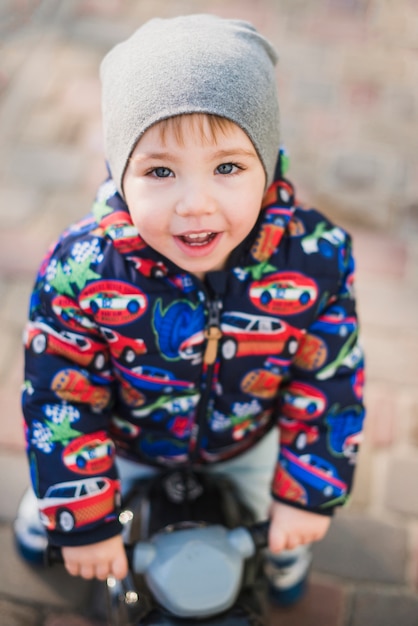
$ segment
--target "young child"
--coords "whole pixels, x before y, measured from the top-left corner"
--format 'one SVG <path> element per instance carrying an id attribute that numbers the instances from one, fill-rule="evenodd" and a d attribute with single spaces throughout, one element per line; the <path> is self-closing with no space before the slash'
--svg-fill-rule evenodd
<path id="1" fill-rule="evenodd" d="M 32 296 L 26 336 L 26 367 L 23 403 L 31 477 L 43 525 L 52 544 L 62 546 L 67 571 L 85 578 L 124 577 L 127 569 L 116 505 L 122 484 L 168 467 L 196 467 L 229 475 L 259 520 L 270 516 L 269 548 L 272 556 L 268 570 L 275 599 L 284 603 L 301 596 L 310 560 L 305 547 L 326 535 L 334 508 L 348 500 L 363 419 L 362 390 L 363 357 L 359 346 L 353 287 L 353 263 L 349 236 L 313 209 L 303 210 L 296 202 L 293 186 L 284 177 L 285 156 L 279 150 L 279 120 L 275 73 L 276 54 L 272 46 L 249 23 L 206 15 L 192 16 L 152 20 L 107 54 L 101 66 L 104 137 L 110 178 L 100 187 L 91 215 L 65 231 L 42 264 Z M 17 539 L 34 526 L 29 492 L 16 520 Z"/>

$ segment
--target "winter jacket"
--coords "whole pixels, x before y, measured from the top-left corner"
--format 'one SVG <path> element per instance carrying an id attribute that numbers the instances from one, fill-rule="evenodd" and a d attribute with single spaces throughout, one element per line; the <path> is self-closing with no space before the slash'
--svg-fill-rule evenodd
<path id="1" fill-rule="evenodd" d="M 23 399 L 28 456 L 34 488 L 39 500 L 40 514 L 53 542 L 59 545 L 81 545 L 109 538 L 120 531 L 117 517 L 120 489 L 114 462 L 115 452 L 138 462 L 162 466 L 202 465 L 228 459 L 251 447 L 274 426 L 279 425 L 281 445 L 276 468 L 272 468 L 272 496 L 277 500 L 315 512 L 330 513 L 336 505 L 344 503 L 350 491 L 364 413 L 362 402 L 363 366 L 353 292 L 354 266 L 349 235 L 316 211 L 297 206 L 292 185 L 280 176 L 267 192 L 259 220 L 247 238 L 232 252 L 226 270 L 207 273 L 205 284 L 147 246 L 132 223 L 127 207 L 110 179 L 101 185 L 91 214 L 65 231 L 42 263 L 31 299 L 30 317 L 25 334 L 26 363 Z"/>

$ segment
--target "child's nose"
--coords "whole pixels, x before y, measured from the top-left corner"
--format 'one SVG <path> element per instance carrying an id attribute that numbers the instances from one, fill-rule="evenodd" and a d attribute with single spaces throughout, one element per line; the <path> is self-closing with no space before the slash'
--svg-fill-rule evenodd
<path id="1" fill-rule="evenodd" d="M 176 204 L 176 212 L 180 217 L 197 216 L 209 214 L 213 214 L 217 209 L 217 202 L 213 194 L 203 186 L 195 183 L 184 188 Z"/>

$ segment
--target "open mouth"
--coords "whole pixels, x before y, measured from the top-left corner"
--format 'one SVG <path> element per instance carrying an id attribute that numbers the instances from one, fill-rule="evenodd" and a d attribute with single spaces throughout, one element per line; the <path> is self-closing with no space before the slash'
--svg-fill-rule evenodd
<path id="1" fill-rule="evenodd" d="M 207 245 L 214 240 L 218 233 L 212 232 L 201 232 L 199 233 L 191 233 L 183 235 L 179 235 L 179 239 L 186 244 L 190 246 L 197 247 L 202 247 Z"/>

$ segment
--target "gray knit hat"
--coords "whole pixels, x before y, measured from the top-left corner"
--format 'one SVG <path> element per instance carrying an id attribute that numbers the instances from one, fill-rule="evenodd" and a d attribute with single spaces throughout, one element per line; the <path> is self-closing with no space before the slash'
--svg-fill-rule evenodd
<path id="1" fill-rule="evenodd" d="M 279 114 L 277 90 L 274 67 L 278 57 L 271 44 L 248 22 L 221 18 L 214 15 L 199 14 L 166 19 L 152 19 L 136 31 L 130 38 L 114 47 L 103 59 L 101 66 L 103 123 L 106 155 L 114 182 L 121 194 L 123 176 L 130 156 L 137 142 L 146 130 L 158 121 L 181 114 L 200 113 L 214 114 L 231 120 L 244 130 L 252 141 L 265 169 L 267 183 L 272 182 L 279 146 Z"/>

